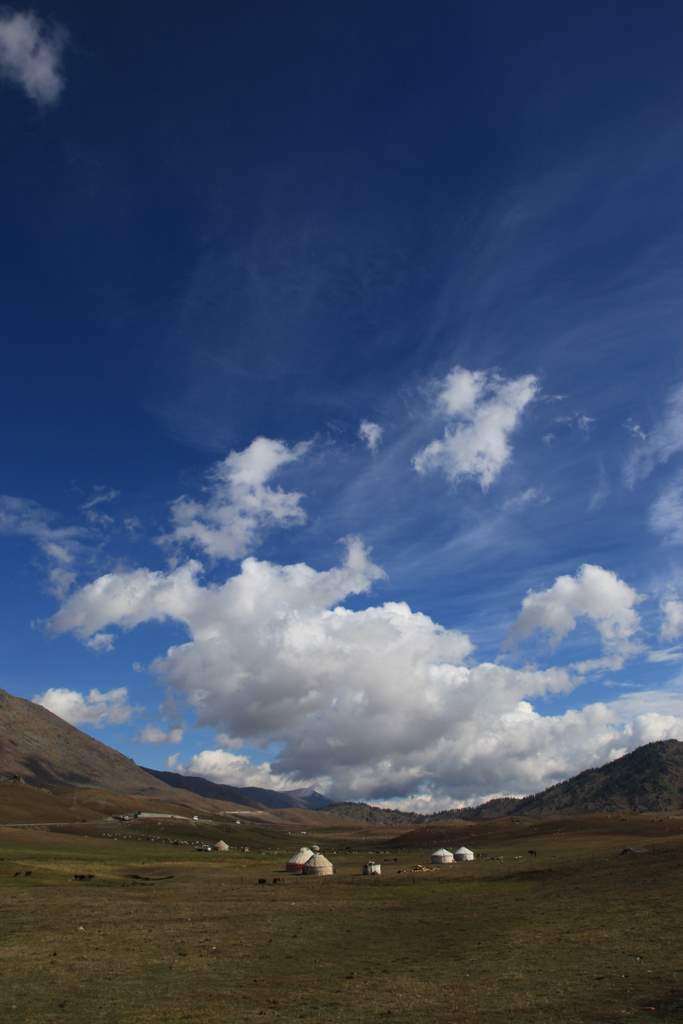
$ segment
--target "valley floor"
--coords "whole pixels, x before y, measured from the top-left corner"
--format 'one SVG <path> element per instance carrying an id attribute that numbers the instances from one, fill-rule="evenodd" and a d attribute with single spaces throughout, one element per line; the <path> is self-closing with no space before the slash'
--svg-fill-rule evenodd
<path id="1" fill-rule="evenodd" d="M 333 878 L 295 878 L 281 871 L 290 845 L 277 852 L 200 854 L 185 848 L 31 830 L 0 829 L 0 1020 L 20 1024 L 99 1024 L 297 1022 L 380 1024 L 593 1024 L 683 1020 L 683 838 L 677 830 L 651 828 L 647 837 L 626 822 L 600 831 L 566 825 L 561 833 L 535 837 L 536 856 L 529 856 L 524 836 L 496 834 L 476 850 L 492 858 L 422 873 L 409 870 L 415 863 L 429 864 L 429 849 L 395 849 L 374 858 L 384 862 L 381 879 L 360 876 L 364 853 L 329 853 L 338 870 Z M 639 846 L 648 852 L 620 855 L 624 846 Z"/>

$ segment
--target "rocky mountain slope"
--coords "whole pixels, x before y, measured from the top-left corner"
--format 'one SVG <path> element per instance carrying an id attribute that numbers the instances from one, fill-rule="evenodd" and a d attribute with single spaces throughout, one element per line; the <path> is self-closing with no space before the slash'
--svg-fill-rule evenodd
<path id="1" fill-rule="evenodd" d="M 100 788 L 113 792 L 177 799 L 177 795 L 161 781 L 152 777 L 129 758 L 84 733 L 41 706 L 0 689 L 0 778 L 21 777 L 25 782 L 39 786 L 67 785 Z"/>

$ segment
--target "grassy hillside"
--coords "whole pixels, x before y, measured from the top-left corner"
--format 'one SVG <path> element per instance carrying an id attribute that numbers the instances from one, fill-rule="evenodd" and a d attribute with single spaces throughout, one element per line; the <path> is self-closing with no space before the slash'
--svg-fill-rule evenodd
<path id="1" fill-rule="evenodd" d="M 181 815 L 189 817 L 199 814 L 215 814 L 215 805 L 209 801 L 204 801 L 192 794 L 186 795 L 172 791 L 151 796 L 140 796 L 84 786 L 69 786 L 59 785 L 43 787 L 17 782 L 0 782 L 0 824 L 97 821 L 112 815 L 132 813 L 138 811 Z M 226 809 L 232 805 L 222 804 Z"/>

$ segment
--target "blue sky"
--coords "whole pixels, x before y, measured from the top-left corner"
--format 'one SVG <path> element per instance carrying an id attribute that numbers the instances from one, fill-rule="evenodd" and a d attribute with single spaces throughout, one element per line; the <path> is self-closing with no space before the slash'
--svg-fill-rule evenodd
<path id="1" fill-rule="evenodd" d="M 450 4 L 300 5 L 206 3 L 190 14 L 178 5 L 120 3 L 115 11 L 75 2 L 4 8 L 0 16 L 0 114 L 3 124 L 3 293 L 1 402 L 4 436 L 0 537 L 4 653 L 0 686 L 44 704 L 146 765 L 192 771 L 234 784 L 315 785 L 332 794 L 429 809 L 495 794 L 531 791 L 653 739 L 683 735 L 683 524 L 683 288 L 683 128 L 679 6 Z"/>

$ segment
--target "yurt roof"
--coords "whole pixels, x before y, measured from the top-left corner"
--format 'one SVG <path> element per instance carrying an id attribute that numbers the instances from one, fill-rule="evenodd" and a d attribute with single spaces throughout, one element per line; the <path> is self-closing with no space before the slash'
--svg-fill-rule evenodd
<path id="1" fill-rule="evenodd" d="M 474 852 L 469 849 L 469 848 L 462 846 L 455 851 L 455 852 L 459 854 L 469 854 Z"/>
<path id="2" fill-rule="evenodd" d="M 321 853 L 314 853 L 306 863 L 307 867 L 320 867 L 328 865 L 332 866 L 330 861 Z"/>
<path id="3" fill-rule="evenodd" d="M 308 847 L 303 847 L 289 858 L 288 864 L 305 864 L 313 856 L 313 852 Z"/>
<path id="4" fill-rule="evenodd" d="M 454 855 L 448 850 L 443 847 L 433 852 L 432 856 L 443 856 L 445 855 L 450 856 Z"/>

